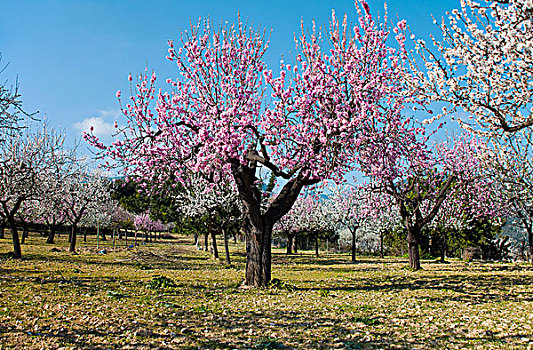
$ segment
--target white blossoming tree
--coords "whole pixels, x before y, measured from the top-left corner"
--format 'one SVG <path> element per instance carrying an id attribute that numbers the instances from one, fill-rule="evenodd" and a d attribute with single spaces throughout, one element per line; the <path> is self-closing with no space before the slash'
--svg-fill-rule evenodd
<path id="1" fill-rule="evenodd" d="M 485 1 L 461 0 L 461 8 L 448 13 L 448 18 L 440 23 L 442 39 L 432 38 L 434 48 L 421 40 L 417 40 L 417 50 L 423 62 L 423 68 L 414 58 L 411 62 L 413 70 L 418 71 L 417 79 L 411 81 L 428 100 L 448 103 L 436 117 L 449 113 L 466 112 L 469 119 L 457 118 L 466 128 L 475 128 L 476 123 L 484 131 L 490 133 L 512 133 L 533 126 L 533 2 L 529 0 L 509 0 Z"/>

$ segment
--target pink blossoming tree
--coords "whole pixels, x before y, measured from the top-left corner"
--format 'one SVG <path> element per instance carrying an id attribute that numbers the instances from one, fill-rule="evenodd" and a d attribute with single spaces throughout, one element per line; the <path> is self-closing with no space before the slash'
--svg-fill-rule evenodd
<path id="1" fill-rule="evenodd" d="M 93 134 L 87 134 L 86 139 L 106 156 L 123 166 L 125 173 L 153 183 L 168 183 L 169 179 L 179 182 L 182 174 L 197 171 L 207 174 L 227 173 L 234 180 L 243 208 L 243 229 L 246 235 L 247 262 L 245 284 L 251 286 L 266 286 L 271 278 L 271 238 L 273 225 L 288 212 L 305 186 L 314 185 L 327 178 L 340 179 L 355 163 L 360 136 L 368 125 L 387 118 L 403 108 L 400 68 L 405 55 L 401 30 L 397 37 L 401 49 L 390 48 L 389 38 L 391 31 L 386 16 L 380 24 L 372 16 L 366 2 L 361 2 L 355 27 L 349 27 L 346 16 L 342 21 L 333 14 L 327 38 L 330 46 L 326 48 L 316 30 L 307 35 L 302 24 L 302 34 L 296 40 L 299 50 L 295 64 L 282 64 L 278 78 L 266 67 L 263 58 L 269 40 L 241 23 L 216 29 L 210 21 L 198 22 L 182 35 L 182 44 L 179 49 L 170 41 L 168 58 L 177 64 L 178 78 L 166 80 L 171 86 L 171 92 L 155 92 L 156 75 L 141 75 L 130 100 L 122 110 L 129 121 L 126 128 L 118 130 L 122 138 L 109 145 L 104 145 Z M 268 171 L 284 182 L 275 198 L 264 204 L 265 192 L 258 184 L 259 172 Z M 272 103 L 266 106 L 266 92 L 271 92 Z M 405 22 L 399 22 L 400 30 L 405 28 Z M 150 104 L 155 100 L 155 108 Z"/>

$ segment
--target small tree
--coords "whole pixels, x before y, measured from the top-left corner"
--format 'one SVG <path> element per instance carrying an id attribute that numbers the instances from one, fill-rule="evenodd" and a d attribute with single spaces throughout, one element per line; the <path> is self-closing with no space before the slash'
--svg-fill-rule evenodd
<path id="1" fill-rule="evenodd" d="M 424 136 L 416 136 L 424 130 L 406 127 L 406 123 L 396 123 L 397 130 L 389 130 L 397 138 L 389 138 L 389 134 L 377 139 L 372 143 L 368 143 L 366 148 L 362 152 L 362 167 L 364 172 L 372 177 L 375 190 L 384 192 L 393 197 L 396 202 L 401 220 L 407 232 L 407 238 L 410 268 L 414 270 L 420 269 L 419 243 L 422 229 L 434 219 L 441 208 L 444 201 L 458 191 L 480 191 L 476 186 L 481 184 L 484 175 L 481 171 L 481 157 L 485 151 L 484 145 L 476 138 L 466 135 L 456 138 L 452 144 L 442 143 L 431 149 L 427 144 L 428 138 Z"/>
<path id="2" fill-rule="evenodd" d="M 90 174 L 86 166 L 81 166 L 76 176 L 71 177 L 66 185 L 67 187 L 66 195 L 63 200 L 65 201 L 65 214 L 69 223 L 71 224 L 71 230 L 69 251 L 75 254 L 76 250 L 77 227 L 84 216 L 91 208 L 96 207 L 100 204 L 110 200 L 109 182 L 100 175 L 97 173 Z"/>

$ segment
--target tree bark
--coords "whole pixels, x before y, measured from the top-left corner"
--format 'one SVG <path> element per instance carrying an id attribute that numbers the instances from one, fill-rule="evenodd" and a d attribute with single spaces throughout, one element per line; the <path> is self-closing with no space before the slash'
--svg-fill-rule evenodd
<path id="1" fill-rule="evenodd" d="M 352 235 L 352 239 L 351 254 L 351 261 L 355 263 L 356 261 L 356 237 L 357 227 L 353 227 L 355 228 L 350 228 L 350 231 Z"/>
<path id="2" fill-rule="evenodd" d="M 384 233 L 383 229 L 380 233 L 380 256 L 383 260 L 384 256 Z"/>
<path id="3" fill-rule="evenodd" d="M 218 247 L 217 245 L 216 238 L 216 234 L 215 230 L 211 227 L 210 229 L 210 233 L 212 245 L 213 253 L 215 259 L 218 259 L 219 257 Z"/>
<path id="4" fill-rule="evenodd" d="M 56 232 L 56 228 L 55 225 L 51 225 L 50 227 L 50 231 L 46 242 L 48 244 L 54 244 L 55 236 Z"/>
<path id="5" fill-rule="evenodd" d="M 246 264 L 245 281 L 246 285 L 257 287 L 266 287 L 271 279 L 271 242 L 272 226 L 266 223 L 258 222 L 251 223 L 249 218 L 245 218 L 247 222 L 244 228 L 246 235 Z"/>
<path id="6" fill-rule="evenodd" d="M 5 239 L 5 222 L 2 222 L 0 225 L 0 239 Z"/>
<path id="7" fill-rule="evenodd" d="M 229 250 L 229 242 L 228 244 L 229 238 L 227 232 L 228 231 L 224 228 L 222 228 L 223 232 L 224 241 L 225 253 L 226 262 L 229 266 L 231 263 L 231 262 Z"/>
<path id="8" fill-rule="evenodd" d="M 294 240 L 294 235 L 288 234 L 287 235 L 287 249 L 286 254 L 288 255 L 292 255 L 293 253 L 292 248 Z"/>
<path id="9" fill-rule="evenodd" d="M 315 236 L 315 256 L 318 257 L 319 257 L 319 238 L 317 233 Z"/>
<path id="10" fill-rule="evenodd" d="M 415 271 L 420 270 L 420 265 L 419 246 L 419 238 L 420 230 L 416 227 L 409 227 L 407 235 L 408 250 L 409 260 L 409 267 Z"/>
<path id="11" fill-rule="evenodd" d="M 527 240 L 529 244 L 529 259 L 531 263 L 532 266 L 533 264 L 533 230 L 531 226 L 531 224 L 528 228 L 527 233 Z"/>
<path id="12" fill-rule="evenodd" d="M 15 258 L 19 259 L 22 257 L 20 239 L 17 229 L 16 224 L 14 220 L 9 220 L 9 225 L 11 230 L 13 242 L 13 246 L 14 250 L 13 252 Z"/>
<path id="13" fill-rule="evenodd" d="M 210 251 L 209 250 L 208 237 L 208 232 L 205 232 L 204 235 L 204 247 L 206 252 Z"/>
<path id="14" fill-rule="evenodd" d="M 20 243 L 22 244 L 20 245 L 24 245 L 26 241 L 26 239 L 28 236 L 28 229 L 26 225 L 24 223 L 23 225 L 22 238 Z"/>
<path id="15" fill-rule="evenodd" d="M 71 237 L 70 243 L 69 252 L 74 253 L 76 253 L 76 244 L 77 232 L 76 234 L 77 228 L 77 223 L 73 224 L 71 229 L 71 233 L 70 237 Z"/>
<path id="16" fill-rule="evenodd" d="M 445 259 L 447 248 L 447 233 L 445 229 L 442 232 L 442 243 L 440 261 L 441 263 L 445 263 Z"/>

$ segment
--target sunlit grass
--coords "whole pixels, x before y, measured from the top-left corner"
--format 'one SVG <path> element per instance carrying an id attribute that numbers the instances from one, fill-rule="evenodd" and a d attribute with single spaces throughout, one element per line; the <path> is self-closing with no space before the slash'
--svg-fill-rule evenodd
<path id="1" fill-rule="evenodd" d="M 153 242 L 129 250 L 123 241 L 118 241 L 114 250 L 110 240 L 101 243 L 100 251 L 104 246 L 108 254 L 99 254 L 93 236 L 86 243 L 80 238 L 79 255 L 69 254 L 65 235 L 60 236 L 56 245 L 47 245 L 44 238 L 33 234 L 23 248 L 24 259 L 20 261 L 6 259 L 11 247 L 9 239 L 0 240 L 0 349 L 110 348 L 219 349 L 278 349 L 382 349 L 396 348 L 407 349 L 473 348 L 486 349 L 525 349 L 533 342 L 533 270 L 527 265 L 454 261 L 446 265 L 424 260 L 422 271 L 412 272 L 407 269 L 405 260 L 393 258 L 383 259 L 361 257 L 356 264 L 349 263 L 349 255 L 323 254 L 316 259 L 311 251 L 288 257 L 280 250 L 274 249 L 273 278 L 280 280 L 273 289 L 240 289 L 244 276 L 244 254 L 242 244 L 231 244 L 233 264 L 229 266 L 191 245 L 191 237 L 181 237 L 175 241 Z M 222 258 L 223 245 L 219 242 Z"/>

